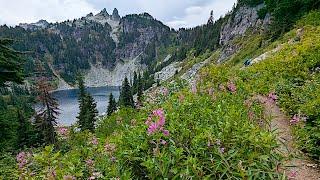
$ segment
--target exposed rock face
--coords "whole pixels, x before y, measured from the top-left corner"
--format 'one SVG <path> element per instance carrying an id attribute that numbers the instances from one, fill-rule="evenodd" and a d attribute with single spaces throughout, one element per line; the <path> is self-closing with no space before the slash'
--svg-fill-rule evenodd
<path id="1" fill-rule="evenodd" d="M 156 80 L 160 80 L 160 82 L 166 81 L 172 77 L 173 77 L 178 70 L 178 72 L 183 68 L 180 66 L 181 62 L 174 62 L 169 65 L 165 67 L 160 71 L 156 73 L 155 74 L 155 78 Z"/>
<path id="2" fill-rule="evenodd" d="M 195 85 L 196 81 L 196 76 L 199 70 L 211 61 L 211 58 L 209 58 L 205 60 L 196 64 L 195 64 L 181 76 L 181 79 L 186 80 L 191 86 L 194 85 Z"/>
<path id="3" fill-rule="evenodd" d="M 120 16 L 117 9 L 115 8 L 113 11 L 112 15 L 112 19 L 115 21 L 119 21 L 120 20 Z"/>
<path id="4" fill-rule="evenodd" d="M 107 69 L 100 66 L 91 65 L 91 69 L 89 71 L 85 76 L 85 85 L 89 87 L 110 86 L 121 86 L 122 82 L 125 77 L 132 79 L 133 77 L 134 72 L 143 72 L 146 68 L 146 66 L 141 64 L 140 61 L 139 56 L 138 56 L 132 60 L 126 60 L 122 62 L 117 63 L 116 67 L 112 70 Z"/>
<path id="5" fill-rule="evenodd" d="M 149 48 L 153 48 L 148 46 L 152 43 L 159 42 L 160 44 L 162 39 L 168 36 L 170 32 L 170 28 L 164 25 L 159 21 L 155 20 L 153 17 L 146 13 L 142 14 L 136 15 L 128 15 L 122 18 L 120 22 L 120 29 L 121 35 L 126 39 L 127 43 L 122 45 L 116 52 L 118 59 L 131 59 L 135 57 Z M 141 56 L 144 57 L 144 55 Z"/>
<path id="6" fill-rule="evenodd" d="M 220 32 L 220 45 L 224 47 L 222 51 L 221 56 L 217 62 L 221 62 L 232 55 L 240 48 L 236 46 L 238 45 L 234 45 L 230 43 L 236 37 L 243 36 L 248 29 L 257 30 L 262 30 L 266 28 L 270 23 L 270 16 L 268 13 L 266 16 L 263 20 L 259 19 L 258 15 L 258 11 L 265 6 L 263 5 L 265 4 L 261 4 L 255 7 L 242 6 L 232 14 L 230 16 L 226 24 L 223 25 Z"/>
<path id="7" fill-rule="evenodd" d="M 47 28 L 49 25 L 49 23 L 45 20 L 39 20 L 38 22 L 34 23 L 26 24 L 28 23 L 20 23 L 19 26 L 27 30 L 38 30 Z"/>

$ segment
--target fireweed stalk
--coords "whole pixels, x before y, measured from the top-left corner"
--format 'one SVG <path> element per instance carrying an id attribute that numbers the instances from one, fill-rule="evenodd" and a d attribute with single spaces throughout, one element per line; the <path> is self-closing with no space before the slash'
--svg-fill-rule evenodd
<path id="1" fill-rule="evenodd" d="M 147 133 L 150 136 L 157 133 L 162 133 L 164 137 L 165 135 L 167 138 L 170 134 L 168 130 L 164 129 L 165 121 L 164 111 L 161 109 L 156 109 L 158 110 L 154 110 L 150 116 L 148 118 L 145 123 L 148 126 Z M 159 146 L 163 146 L 167 145 L 167 142 L 165 140 L 161 139 L 157 139 L 155 143 L 155 141 L 151 141 L 151 143 L 156 145 L 155 149 L 154 147 L 153 150 L 153 154 L 156 155 L 160 153 L 160 149 Z M 155 123 L 151 120 L 156 119 Z"/>
<path id="2" fill-rule="evenodd" d="M 151 116 L 149 116 L 145 123 L 147 126 L 148 124 L 147 134 L 150 135 L 154 134 L 158 132 L 162 132 L 164 136 L 169 136 L 169 131 L 165 129 L 164 130 L 165 120 L 164 113 L 162 109 L 157 109 L 152 112 Z M 157 118 L 157 121 L 153 122 L 153 118 Z"/>

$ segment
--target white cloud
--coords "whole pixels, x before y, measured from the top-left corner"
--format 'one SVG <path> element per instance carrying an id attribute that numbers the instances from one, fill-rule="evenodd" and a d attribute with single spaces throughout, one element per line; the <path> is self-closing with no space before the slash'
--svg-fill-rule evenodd
<path id="1" fill-rule="evenodd" d="M 35 22 L 41 19 L 44 19 L 50 22 L 64 21 L 65 20 L 83 16 L 91 12 L 96 12 L 92 5 L 85 0 L 19 0 L 17 3 L 17 0 L 0 0 L 0 22 L 5 23 L 10 25 L 14 25 L 23 22 L 31 23 L 29 22 Z"/>
<path id="2" fill-rule="evenodd" d="M 205 3 L 200 6 L 191 6 L 187 7 L 184 11 L 185 12 L 183 16 L 181 16 L 173 21 L 167 21 L 166 24 L 176 29 L 183 27 L 194 27 L 198 25 L 207 23 L 207 21 L 210 15 L 211 10 L 213 10 L 214 14 L 214 18 L 217 19 L 227 13 L 232 7 L 236 0 L 228 0 L 220 1 L 216 0 L 212 0 L 209 2 Z M 185 22 L 183 23 L 175 23 L 177 22 Z"/>
<path id="3" fill-rule="evenodd" d="M 203 10 L 203 8 L 198 6 L 192 6 L 190 7 L 189 7 L 185 9 L 185 13 L 189 15 L 192 14 L 190 15 L 200 14 Z"/>
<path id="4" fill-rule="evenodd" d="M 31 22 L 35 22 L 41 19 L 44 19 L 50 22 L 60 22 L 69 19 L 79 18 L 91 12 L 96 13 L 106 7 L 110 14 L 114 8 L 118 8 L 120 15 L 147 12 L 157 19 L 174 28 L 187 27 L 191 27 L 206 23 L 209 17 L 210 11 L 213 10 L 215 19 L 226 13 L 237 0 L 0 0 L 0 24 L 4 24 L 15 25 L 22 22 L 30 23 Z"/>

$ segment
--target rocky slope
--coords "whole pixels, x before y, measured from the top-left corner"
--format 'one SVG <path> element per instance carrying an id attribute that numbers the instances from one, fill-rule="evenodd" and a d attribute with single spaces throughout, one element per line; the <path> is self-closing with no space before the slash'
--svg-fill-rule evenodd
<path id="1" fill-rule="evenodd" d="M 240 49 L 237 45 L 232 42 L 234 40 L 239 37 L 244 36 L 248 30 L 257 31 L 263 31 L 268 28 L 271 22 L 271 17 L 269 13 L 263 19 L 259 19 L 258 11 L 264 7 L 264 4 L 260 4 L 260 5 L 252 7 L 248 6 L 242 6 L 228 14 L 226 23 L 222 27 L 220 33 L 220 38 L 219 43 L 222 48 L 222 52 L 218 61 L 218 62 L 222 62 Z"/>

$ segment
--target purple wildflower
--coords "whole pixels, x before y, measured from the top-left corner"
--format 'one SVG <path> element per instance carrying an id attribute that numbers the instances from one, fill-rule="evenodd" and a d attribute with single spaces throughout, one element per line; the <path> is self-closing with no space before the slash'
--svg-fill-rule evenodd
<path id="1" fill-rule="evenodd" d="M 160 139 L 160 143 L 163 145 L 166 145 L 168 143 L 164 140 Z"/>
<path id="2" fill-rule="evenodd" d="M 290 124 L 294 125 L 302 121 L 306 121 L 306 117 L 302 117 L 301 115 L 295 114 L 290 121 Z"/>
<path id="3" fill-rule="evenodd" d="M 21 169 L 26 166 L 27 162 L 28 164 L 28 159 L 31 155 L 32 154 L 28 153 L 22 151 L 22 152 L 19 153 L 16 157 L 16 159 L 18 163 L 19 168 Z"/>
<path id="4" fill-rule="evenodd" d="M 162 90 L 162 95 L 164 96 L 168 96 L 169 95 L 169 91 L 167 87 L 166 89 L 165 86 Z"/>
<path id="5" fill-rule="evenodd" d="M 97 138 L 95 136 L 93 137 L 92 138 L 90 142 L 92 145 L 98 145 L 98 143 L 99 143 Z"/>
<path id="6" fill-rule="evenodd" d="M 208 90 L 208 93 L 210 96 L 213 95 L 214 90 L 211 86 Z"/>
<path id="7" fill-rule="evenodd" d="M 180 103 L 182 103 L 184 101 L 185 97 L 182 93 L 181 95 L 180 93 L 179 98 Z"/>
<path id="8" fill-rule="evenodd" d="M 58 129 L 58 133 L 61 137 L 66 138 L 68 136 L 69 132 L 68 128 L 64 127 L 59 127 Z"/>
<path id="9" fill-rule="evenodd" d="M 55 170 L 52 170 L 51 173 L 52 177 L 56 177 L 57 175 Z"/>
<path id="10" fill-rule="evenodd" d="M 274 102 L 278 99 L 278 96 L 274 93 L 276 92 L 272 92 L 270 93 L 269 93 L 268 97 L 269 101 Z"/>
<path id="11" fill-rule="evenodd" d="M 168 130 L 163 130 L 163 135 L 165 136 L 169 136 L 170 134 Z"/>
<path id="12" fill-rule="evenodd" d="M 295 178 L 297 175 L 297 171 L 295 170 L 291 170 L 288 176 L 288 179 L 295 179 Z"/>
<path id="13" fill-rule="evenodd" d="M 116 148 L 115 144 L 110 143 L 106 143 L 104 147 L 106 152 L 111 153 L 113 153 L 116 149 Z"/>
<path id="14" fill-rule="evenodd" d="M 221 147 L 218 149 L 221 154 L 223 154 L 225 152 L 225 148 L 223 147 Z"/>
<path id="15" fill-rule="evenodd" d="M 113 156 L 109 159 L 113 162 L 117 161 L 115 160 L 117 159 Z"/>
<path id="16" fill-rule="evenodd" d="M 88 159 L 85 161 L 87 166 L 92 167 L 94 165 L 94 161 L 92 159 Z"/>
<path id="17" fill-rule="evenodd" d="M 165 120 L 164 113 L 162 109 L 157 109 L 152 112 L 152 116 L 150 118 L 150 115 L 145 123 L 148 127 L 147 131 L 148 135 L 154 134 L 155 133 L 159 131 L 162 131 L 165 136 L 168 136 L 170 131 L 164 130 L 163 126 L 165 125 Z M 152 122 L 152 117 L 158 117 L 158 121 L 154 122 Z"/>
<path id="18" fill-rule="evenodd" d="M 232 82 L 228 82 L 228 86 L 227 84 L 228 89 L 231 93 L 235 93 L 237 89 L 235 84 Z"/>
<path id="19" fill-rule="evenodd" d="M 249 119 L 252 120 L 254 119 L 254 113 L 251 111 L 249 111 L 248 114 Z"/>

